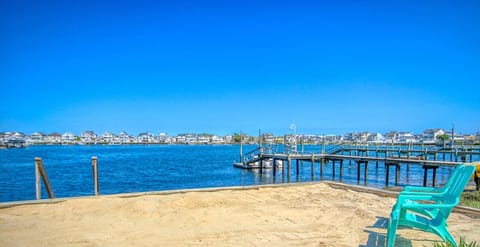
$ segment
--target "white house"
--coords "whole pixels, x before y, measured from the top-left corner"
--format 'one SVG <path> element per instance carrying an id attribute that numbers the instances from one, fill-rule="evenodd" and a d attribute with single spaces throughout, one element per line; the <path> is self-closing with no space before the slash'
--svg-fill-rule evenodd
<path id="1" fill-rule="evenodd" d="M 154 141 L 154 137 L 152 133 L 148 131 L 147 132 L 141 133 L 138 135 L 138 142 L 143 143 L 153 143 Z"/>
<path id="2" fill-rule="evenodd" d="M 399 132 L 397 136 L 397 142 L 400 143 L 415 143 L 416 141 L 415 136 L 410 132 Z"/>
<path id="3" fill-rule="evenodd" d="M 41 132 L 37 132 L 33 133 L 30 137 L 30 142 L 36 144 L 45 143 L 45 139 L 47 135 Z"/>
<path id="4" fill-rule="evenodd" d="M 96 134 L 92 131 L 85 131 L 81 134 L 80 138 L 82 143 L 87 144 L 96 144 L 97 142 L 97 138 L 98 138 L 97 134 Z"/>
<path id="5" fill-rule="evenodd" d="M 58 144 L 62 143 L 62 135 L 56 132 L 52 133 L 46 136 L 45 141 L 48 143 L 54 144 Z"/>
<path id="6" fill-rule="evenodd" d="M 386 139 L 382 134 L 379 133 L 375 133 L 377 134 L 371 134 L 368 139 L 367 142 L 370 143 L 383 143 L 387 140 Z"/>
<path id="7" fill-rule="evenodd" d="M 67 132 L 62 135 L 61 140 L 62 144 L 71 144 L 75 143 L 75 135 L 73 133 Z"/>
<path id="8" fill-rule="evenodd" d="M 225 136 L 225 140 L 228 144 L 229 143 L 233 142 L 233 136 L 232 135 L 229 135 Z"/>
<path id="9" fill-rule="evenodd" d="M 225 143 L 225 141 L 223 137 L 221 137 L 214 135 L 213 137 L 212 135 L 211 142 L 214 144 L 221 144 Z"/>
<path id="10" fill-rule="evenodd" d="M 423 131 L 423 137 L 422 139 L 424 143 L 435 143 L 437 139 L 437 136 L 442 135 L 446 133 L 443 129 L 438 129 L 438 128 L 436 129 L 427 129 Z"/>
<path id="11" fill-rule="evenodd" d="M 127 132 L 123 131 L 118 135 L 118 142 L 122 144 L 134 143 L 136 142 L 136 138 L 135 137 L 128 134 Z"/>
<path id="12" fill-rule="evenodd" d="M 107 131 L 103 134 L 102 134 L 100 138 L 101 142 L 106 143 L 113 143 L 114 141 L 115 135 L 112 133 Z"/>

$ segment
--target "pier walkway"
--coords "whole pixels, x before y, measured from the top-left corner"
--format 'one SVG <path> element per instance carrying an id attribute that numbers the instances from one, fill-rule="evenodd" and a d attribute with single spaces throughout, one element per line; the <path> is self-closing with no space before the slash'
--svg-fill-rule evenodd
<path id="1" fill-rule="evenodd" d="M 368 164 L 375 165 L 375 169 L 379 169 L 379 164 L 382 165 L 385 172 L 385 186 L 389 186 L 390 170 L 393 166 L 395 169 L 395 185 L 397 185 L 400 176 L 402 166 L 406 166 L 405 173 L 409 171 L 411 165 L 421 166 L 424 171 L 423 182 L 423 186 L 427 186 L 428 182 L 428 175 L 431 170 L 432 175 L 431 184 L 434 188 L 436 184 L 436 172 L 439 167 L 454 167 L 462 163 L 469 162 L 474 162 L 474 157 L 478 159 L 480 155 L 480 148 L 476 147 L 466 147 L 440 148 L 429 146 L 408 146 L 404 147 L 380 146 L 352 146 L 336 145 L 326 150 L 323 145 L 321 153 L 312 153 L 308 154 L 296 153 L 281 153 L 267 152 L 261 147 L 248 153 L 250 159 L 243 158 L 242 162 L 234 163 L 235 167 L 247 169 L 259 169 L 261 173 L 267 168 L 273 172 L 273 176 L 277 176 L 277 170 L 281 169 L 282 173 L 287 175 L 288 182 L 290 181 L 291 169 L 296 169 L 296 174 L 299 175 L 299 162 L 310 162 L 312 178 L 314 176 L 316 163 L 319 163 L 320 176 L 323 176 L 323 171 L 325 164 L 331 163 L 333 179 L 335 178 L 337 166 L 341 178 L 343 174 L 343 166 L 345 162 L 349 162 L 350 167 L 354 163 L 357 169 L 357 181 L 361 180 L 361 171 L 363 167 L 363 180 L 367 181 L 368 171 Z M 295 162 L 295 168 L 292 168 L 292 162 Z"/>

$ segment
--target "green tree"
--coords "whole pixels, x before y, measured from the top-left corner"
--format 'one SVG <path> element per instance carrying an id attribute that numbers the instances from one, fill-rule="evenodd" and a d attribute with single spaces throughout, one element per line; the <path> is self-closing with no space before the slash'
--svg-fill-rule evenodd
<path id="1" fill-rule="evenodd" d="M 241 140 L 245 141 L 246 139 L 246 134 L 240 133 L 241 134 L 237 133 L 234 133 L 233 136 L 233 141 L 237 143 L 241 142 L 239 141 Z"/>
<path id="2" fill-rule="evenodd" d="M 435 138 L 440 141 L 441 141 L 442 145 L 446 145 L 445 144 L 450 138 L 451 137 L 447 134 L 441 134 L 443 135 L 439 135 Z"/>
<path id="3" fill-rule="evenodd" d="M 441 134 L 443 135 L 439 135 L 436 137 L 437 139 L 442 141 L 443 142 L 444 142 L 450 138 L 451 137 L 447 134 Z"/>

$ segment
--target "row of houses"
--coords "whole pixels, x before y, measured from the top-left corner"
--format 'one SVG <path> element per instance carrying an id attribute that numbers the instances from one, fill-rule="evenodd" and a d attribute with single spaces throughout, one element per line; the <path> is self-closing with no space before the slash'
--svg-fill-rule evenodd
<path id="1" fill-rule="evenodd" d="M 480 142 L 480 131 L 475 135 L 466 135 L 454 134 L 452 139 L 451 134 L 442 129 L 428 129 L 419 134 L 414 134 L 411 132 L 401 132 L 393 131 L 382 134 L 378 133 L 362 132 L 347 133 L 343 135 L 297 135 L 289 134 L 281 136 L 275 136 L 270 133 L 265 133 L 260 136 L 250 136 L 234 134 L 234 135 L 219 136 L 210 134 L 181 134 L 174 136 L 169 136 L 165 133 L 160 133 L 156 135 L 149 131 L 134 135 L 123 132 L 116 134 L 110 132 L 106 132 L 102 134 L 97 134 L 93 131 L 85 131 L 79 135 L 68 132 L 63 134 L 57 133 L 46 134 L 41 132 L 36 132 L 30 135 L 19 132 L 8 132 L 0 133 L 0 145 L 5 145 L 9 143 L 42 144 L 133 144 L 137 143 L 152 144 L 221 144 L 238 142 L 241 140 L 245 143 L 256 143 L 260 142 L 269 144 L 280 143 L 300 143 L 347 142 L 374 143 L 421 143 L 430 144 L 450 142 Z"/>
<path id="2" fill-rule="evenodd" d="M 134 144 L 138 143 L 143 144 L 172 144 L 176 143 L 181 144 L 222 144 L 232 142 L 233 136 L 220 136 L 205 134 L 185 134 L 174 136 L 169 136 L 165 133 L 160 133 L 156 136 L 151 132 L 144 132 L 137 135 L 131 135 L 123 131 L 118 134 L 115 134 L 111 132 L 106 132 L 102 134 L 97 134 L 92 131 L 85 131 L 79 135 L 76 135 L 70 132 L 62 133 L 64 134 L 56 133 L 47 134 L 40 132 L 36 132 L 30 135 L 19 132 L 8 132 L 0 133 L 0 144 L 6 144 L 15 140 L 23 140 L 27 145 L 32 144 Z"/>

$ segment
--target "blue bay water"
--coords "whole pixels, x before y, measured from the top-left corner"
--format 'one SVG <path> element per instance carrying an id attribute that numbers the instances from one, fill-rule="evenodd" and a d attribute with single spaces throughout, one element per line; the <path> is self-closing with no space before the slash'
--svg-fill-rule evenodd
<path id="1" fill-rule="evenodd" d="M 348 161 L 344 162 L 343 178 L 339 178 L 338 165 L 335 179 L 332 175 L 332 163 L 327 163 L 322 170 L 324 175 L 320 176 L 319 163 L 315 163 L 315 175 L 311 177 L 311 162 L 299 162 L 299 175 L 296 174 L 296 162 L 292 162 L 290 182 L 286 174 L 282 174 L 280 168 L 275 178 L 271 170 L 264 170 L 263 175 L 257 170 L 245 170 L 232 167 L 233 161 L 239 159 L 239 145 L 93 145 L 77 146 L 46 145 L 44 146 L 32 146 L 22 149 L 0 149 L 0 202 L 35 199 L 35 180 L 34 157 L 41 157 L 56 198 L 67 197 L 93 195 L 94 191 L 93 184 L 91 161 L 92 156 L 98 156 L 99 184 L 101 194 L 108 194 L 155 191 L 179 189 L 255 185 L 276 183 L 333 180 L 351 184 L 358 184 L 356 164 L 350 165 Z M 369 165 L 367 182 L 363 182 L 363 169 L 360 184 L 375 187 L 385 187 L 385 178 L 383 164 L 379 163 L 379 169 L 372 161 Z M 421 185 L 423 180 L 423 168 L 418 165 L 410 165 L 408 177 L 403 169 L 399 185 Z M 452 168 L 438 168 L 437 173 L 437 184 L 443 184 L 451 174 Z M 306 145 L 304 153 L 321 152 L 321 146 L 314 146 Z M 257 148 L 253 145 L 247 145 L 242 148 L 246 152 Z M 42 183 L 42 199 L 48 196 Z M 394 180 L 392 168 L 390 177 L 391 185 Z M 407 166 L 402 165 L 402 169 Z"/>

